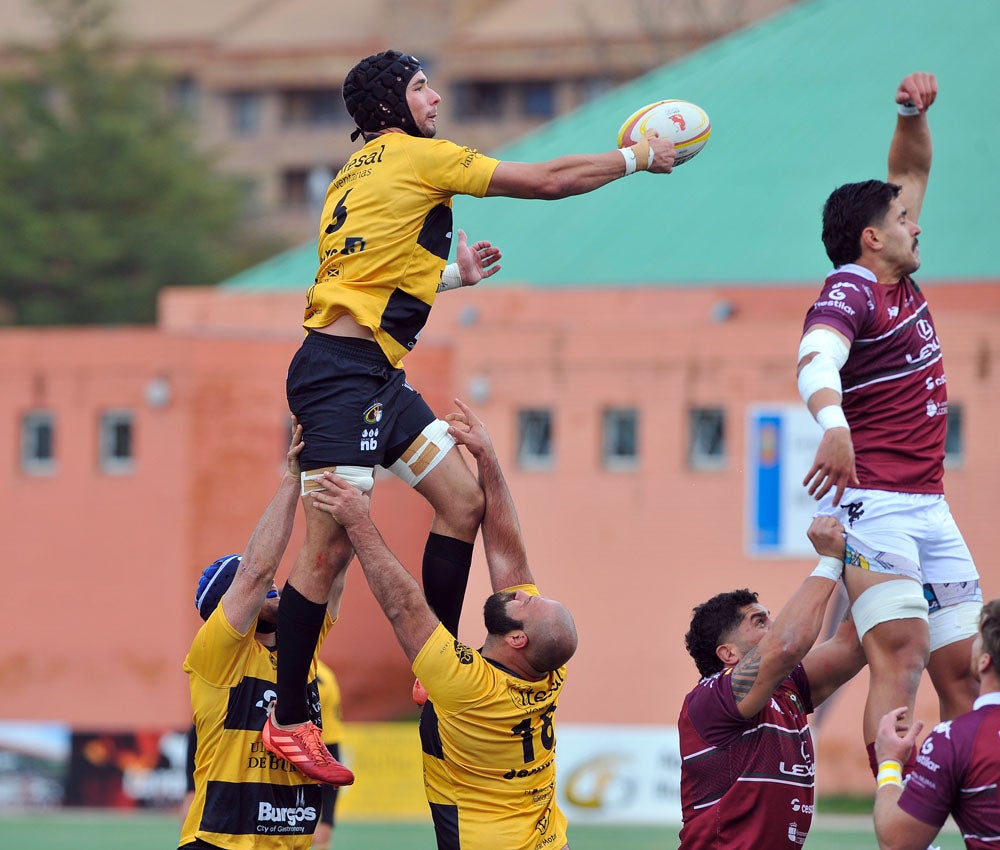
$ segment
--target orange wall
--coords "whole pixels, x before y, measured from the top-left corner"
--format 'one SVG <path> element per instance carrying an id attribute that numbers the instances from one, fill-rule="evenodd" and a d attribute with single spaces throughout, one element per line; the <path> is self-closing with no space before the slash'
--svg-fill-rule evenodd
<path id="1" fill-rule="evenodd" d="M 797 401 L 793 361 L 811 287 L 538 291 L 484 286 L 443 296 L 407 367 L 412 382 L 442 414 L 456 394 L 470 400 L 473 386 L 489 386 L 488 397 L 475 405 L 490 428 L 519 509 L 531 562 L 544 592 L 565 600 L 576 616 L 582 640 L 560 710 L 562 721 L 675 723 L 681 699 L 698 677 L 682 645 L 692 607 L 718 591 L 749 585 L 776 611 L 813 565 L 809 562 L 751 559 L 744 553 L 744 429 L 748 404 Z M 191 602 L 197 575 L 216 556 L 241 549 L 277 483 L 287 439 L 283 379 L 300 337 L 301 294 L 261 295 L 182 289 L 163 294 L 158 329 L 0 331 L 0 437 L 3 486 L 0 501 L 9 629 L 0 672 L 6 719 L 61 719 L 78 726 L 130 727 L 186 724 L 189 710 L 181 662 L 198 621 Z M 1000 315 L 1000 286 L 987 284 L 933 286 L 930 297 L 946 354 L 950 398 L 964 406 L 967 463 L 946 476 L 950 503 L 980 566 L 987 596 L 1000 594 L 987 553 L 995 537 L 989 492 L 1000 468 L 990 424 L 998 419 L 996 332 Z M 348 720 L 412 716 L 407 666 L 387 625 L 353 566 L 340 622 L 323 652 L 341 676 Z M 821 790 L 869 790 L 859 729 L 866 677 L 862 673 L 831 705 L 820 722 Z M 388 541 L 415 575 L 431 514 L 419 499 L 390 477 L 378 482 L 373 511 Z M 727 411 L 728 464 L 717 472 L 693 472 L 686 468 L 686 415 L 690 405 L 722 405 Z M 104 406 L 136 410 L 136 472 L 127 476 L 104 476 L 95 469 L 96 420 Z M 37 405 L 57 412 L 59 473 L 49 478 L 24 477 L 18 467 L 19 415 Z M 607 472 L 600 464 L 600 414 L 608 404 L 639 408 L 641 464 L 636 472 Z M 516 411 L 535 404 L 555 410 L 556 466 L 549 472 L 520 471 L 514 462 Z M 472 645 L 481 640 L 481 601 L 489 590 L 479 548 L 460 636 Z M 168 378 L 174 394 L 168 407 L 154 411 L 144 399 L 146 384 L 156 375 Z M 937 718 L 931 692 L 922 689 L 918 715 Z M 712 308 L 725 299 L 734 311 L 727 321 L 713 322 Z M 299 528 L 278 578 L 286 573 L 301 535 Z"/>

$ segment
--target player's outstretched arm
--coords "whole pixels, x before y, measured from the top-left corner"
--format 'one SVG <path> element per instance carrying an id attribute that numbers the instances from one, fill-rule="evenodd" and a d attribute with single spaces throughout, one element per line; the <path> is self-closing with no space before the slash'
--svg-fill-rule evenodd
<path id="1" fill-rule="evenodd" d="M 938 91 L 936 77 L 931 73 L 917 72 L 909 75 L 902 80 L 896 92 L 896 101 L 901 110 L 890 146 L 888 160 L 888 181 L 903 186 L 900 198 L 910 220 L 916 223 L 920 214 L 928 182 L 932 158 L 932 141 L 927 112 L 936 99 Z M 901 114 L 915 110 L 914 114 Z"/>
<path id="2" fill-rule="evenodd" d="M 477 464 L 480 485 L 485 496 L 485 510 L 481 525 L 485 555 L 494 592 L 522 584 L 535 584 L 529 567 L 515 506 L 488 433 L 484 425 L 470 408 L 458 398 L 454 400 L 460 412 L 448 414 L 449 434 L 472 454 Z"/>
<path id="3" fill-rule="evenodd" d="M 439 623 L 429 607 L 418 583 L 405 569 L 388 548 L 369 515 L 369 498 L 344 479 L 331 473 L 325 473 L 320 481 L 324 489 L 311 493 L 316 507 L 329 513 L 344 527 L 351 541 L 372 593 L 389 620 L 408 660 L 412 662 Z"/>
<path id="4" fill-rule="evenodd" d="M 821 574 L 819 566 L 803 583 L 788 601 L 760 642 L 737 663 L 732 675 L 732 687 L 740 713 L 745 719 L 754 716 L 768 703 L 777 687 L 806 655 L 818 638 L 827 604 L 839 579 Z M 819 516 L 814 519 L 807 534 L 820 555 L 839 560 L 842 572 L 844 550 L 843 527 L 831 516 Z"/>
<path id="5" fill-rule="evenodd" d="M 502 161 L 495 170 L 486 195 L 528 199 L 555 200 L 590 192 L 626 175 L 625 159 L 618 150 L 597 154 L 577 154 L 564 156 L 538 163 L 529 163 Z M 646 144 L 639 153 L 644 156 L 652 152 L 652 162 L 640 163 L 638 169 L 656 173 L 668 173 L 672 170 L 675 156 L 673 143 L 651 132 L 645 140 Z"/>
<path id="6" fill-rule="evenodd" d="M 234 628 L 243 633 L 252 626 L 258 615 L 267 593 L 271 589 L 274 578 L 290 539 L 300 492 L 300 474 L 298 457 L 304 446 L 301 427 L 293 415 L 293 434 L 287 456 L 287 466 L 276 493 L 262 515 L 244 550 L 240 566 L 232 583 L 221 600 L 226 617 Z"/>

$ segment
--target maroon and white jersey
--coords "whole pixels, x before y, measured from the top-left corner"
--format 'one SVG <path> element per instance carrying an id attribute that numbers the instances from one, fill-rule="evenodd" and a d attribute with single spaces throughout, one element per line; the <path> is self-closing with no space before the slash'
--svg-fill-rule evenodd
<path id="1" fill-rule="evenodd" d="M 759 850 L 763 848 L 799 848 L 805 841 L 813 814 L 815 765 L 813 744 L 806 716 L 812 712 L 811 689 L 801 664 L 779 686 L 766 706 L 755 716 L 747 720 L 740 715 L 732 689 L 731 668 L 703 680 L 686 696 L 678 722 L 682 763 L 681 776 L 682 828 L 680 850 L 711 848 L 730 850 Z"/>
<path id="2" fill-rule="evenodd" d="M 938 724 L 924 742 L 898 802 L 899 807 L 918 820 L 936 827 L 942 826 L 950 812 L 961 831 L 967 847 L 975 850 L 1000 847 L 1000 721 L 1000 692 L 994 692 L 977 698 L 973 710 L 952 720 Z"/>
<path id="3" fill-rule="evenodd" d="M 849 357 L 840 372 L 843 390 L 843 409 L 851 429 L 860 488 L 924 494 L 943 494 L 943 467 L 948 406 L 941 349 L 925 297 L 909 275 L 892 285 L 878 284 L 870 271 L 853 263 L 834 270 L 827 278 L 820 296 L 806 315 L 804 330 L 821 323 L 842 332 L 851 342 Z"/>

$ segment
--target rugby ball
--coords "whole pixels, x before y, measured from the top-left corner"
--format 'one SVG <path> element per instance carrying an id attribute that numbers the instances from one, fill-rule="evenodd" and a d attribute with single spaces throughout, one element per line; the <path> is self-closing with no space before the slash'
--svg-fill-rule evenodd
<path id="1" fill-rule="evenodd" d="M 711 122 L 706 112 L 698 106 L 688 101 L 673 99 L 655 102 L 635 111 L 622 125 L 618 134 L 618 147 L 630 146 L 636 143 L 651 129 L 656 130 L 661 138 L 666 138 L 673 142 L 676 154 L 674 166 L 684 163 L 704 148 L 711 134 Z"/>

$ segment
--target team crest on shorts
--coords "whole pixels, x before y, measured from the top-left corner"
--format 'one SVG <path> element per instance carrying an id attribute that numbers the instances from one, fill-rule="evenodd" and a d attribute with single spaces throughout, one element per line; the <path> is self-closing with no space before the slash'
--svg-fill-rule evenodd
<path id="1" fill-rule="evenodd" d="M 382 418 L 383 406 L 381 402 L 375 402 L 363 413 L 363 419 L 366 424 L 374 424 L 379 422 Z"/>

